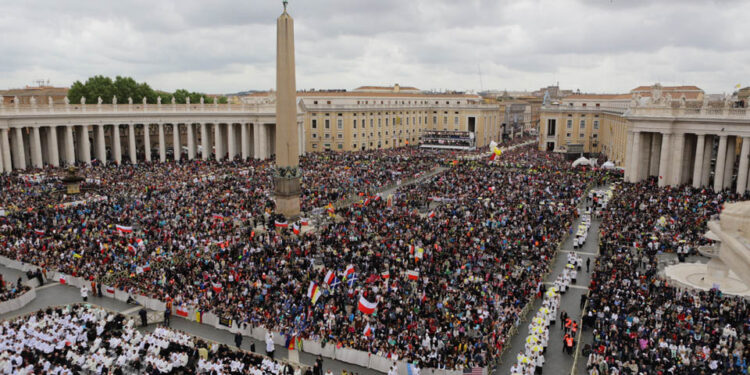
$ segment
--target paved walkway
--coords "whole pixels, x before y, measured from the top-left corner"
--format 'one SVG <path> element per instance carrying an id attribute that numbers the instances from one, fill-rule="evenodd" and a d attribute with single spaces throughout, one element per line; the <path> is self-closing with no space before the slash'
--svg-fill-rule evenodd
<path id="1" fill-rule="evenodd" d="M 6 320 L 50 307 L 82 302 L 79 289 L 74 287 L 50 281 L 43 286 L 36 289 L 37 297 L 27 305 L 20 309 L 6 314 L 0 315 L 0 319 Z M 234 346 L 234 334 L 227 331 L 190 321 L 173 315 L 170 327 L 198 337 Z M 140 308 L 135 305 L 125 303 L 112 298 L 102 297 L 96 297 L 89 295 L 88 303 L 125 314 L 129 312 L 136 311 Z M 331 369 L 334 374 L 339 374 L 344 370 L 362 375 L 371 375 L 382 374 L 380 372 L 330 359 L 324 357 L 324 371 Z M 22 272 L 2 266 L 0 266 L 0 273 L 6 281 L 15 283 L 19 276 L 23 281 L 27 281 L 26 275 Z M 245 336 L 241 348 L 248 351 L 254 342 L 256 353 L 265 354 L 265 344 L 250 337 Z M 299 353 L 299 360 L 302 364 L 310 366 L 314 364 L 316 357 L 307 353 Z M 276 345 L 275 358 L 288 359 L 288 349 Z M 149 325 L 145 330 L 153 330 L 155 325 Z"/>
<path id="2" fill-rule="evenodd" d="M 567 262 L 568 252 L 575 252 L 582 258 L 584 266 L 577 276 L 577 282 L 569 286 L 566 293 L 562 295 L 556 324 L 550 327 L 550 332 L 547 350 L 545 354 L 545 364 L 543 368 L 543 373 L 556 375 L 570 373 L 573 363 L 573 356 L 563 353 L 563 342 L 561 324 L 559 315 L 563 310 L 573 319 L 580 321 L 581 315 L 580 301 L 581 295 L 586 294 L 590 280 L 590 272 L 586 272 L 585 263 L 589 257 L 591 261 L 590 270 L 593 270 L 595 259 L 598 255 L 599 227 L 601 220 L 592 217 L 591 224 L 586 242 L 582 248 L 573 250 L 573 237 L 568 235 L 557 255 L 555 261 L 551 266 L 551 270 L 545 281 L 549 287 L 563 271 Z M 502 363 L 494 374 L 510 374 L 510 368 L 516 361 L 516 357 L 523 348 L 528 334 L 528 320 L 521 322 L 517 333 L 511 340 L 510 347 L 501 358 Z M 527 319 L 532 318 L 541 307 L 542 299 L 536 299 Z M 581 221 L 577 219 L 571 227 L 574 232 Z M 579 207 L 586 208 L 583 203 Z"/>

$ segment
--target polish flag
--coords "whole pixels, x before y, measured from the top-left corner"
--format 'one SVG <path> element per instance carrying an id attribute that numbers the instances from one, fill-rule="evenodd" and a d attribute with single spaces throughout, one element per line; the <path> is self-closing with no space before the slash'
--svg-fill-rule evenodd
<path id="1" fill-rule="evenodd" d="M 389 271 L 386 271 L 381 273 L 381 278 L 385 279 L 389 279 L 390 278 L 390 274 Z"/>
<path id="2" fill-rule="evenodd" d="M 354 267 L 351 263 L 346 269 L 344 273 L 344 278 L 347 279 L 355 272 Z"/>
<path id="3" fill-rule="evenodd" d="M 407 276 L 409 280 L 418 280 L 419 276 L 419 271 L 416 271 L 411 270 L 407 271 Z"/>
<path id="4" fill-rule="evenodd" d="M 372 327 L 368 323 L 365 328 L 363 332 L 363 335 L 367 337 L 369 337 L 373 335 L 374 333 L 374 331 Z"/>
<path id="5" fill-rule="evenodd" d="M 219 293 L 222 291 L 222 284 L 220 283 L 212 283 L 212 288 L 214 292 Z"/>
<path id="6" fill-rule="evenodd" d="M 279 221 L 275 221 L 275 227 L 282 228 L 288 228 L 288 223 L 285 221 L 281 222 Z"/>
<path id="7" fill-rule="evenodd" d="M 309 219 L 307 218 L 300 218 L 300 225 L 303 226 L 309 226 Z"/>
<path id="8" fill-rule="evenodd" d="M 63 275 L 60 275 L 59 278 L 59 283 L 64 285 L 67 284 L 67 276 Z"/>
<path id="9" fill-rule="evenodd" d="M 136 244 L 140 247 L 144 247 L 145 245 L 142 239 L 139 238 L 135 240 Z"/>
<path id="10" fill-rule="evenodd" d="M 415 250 L 415 245 L 409 245 L 409 252 L 410 254 L 414 254 Z"/>
<path id="11" fill-rule="evenodd" d="M 106 286 L 106 292 L 110 294 L 115 294 L 115 288 L 113 287 L 108 286 L 107 288 Z"/>
<path id="12" fill-rule="evenodd" d="M 300 228 L 297 224 L 293 224 L 292 227 L 293 232 L 295 235 L 299 235 L 300 233 Z"/>
<path id="13" fill-rule="evenodd" d="M 223 220 L 226 218 L 223 215 L 219 214 L 213 214 L 212 217 L 214 219 L 219 220 Z"/>
<path id="14" fill-rule="evenodd" d="M 116 230 L 121 232 L 124 233 L 132 233 L 133 229 L 132 230 L 132 226 L 128 226 L 116 225 Z"/>
<path id="15" fill-rule="evenodd" d="M 135 254 L 136 250 L 135 252 L 135 247 L 133 245 L 129 244 L 127 246 L 128 253 L 129 251 L 131 254 Z"/>
<path id="16" fill-rule="evenodd" d="M 368 198 L 370 197 L 366 198 L 364 202 L 364 206 L 367 206 L 370 202 L 370 198 Z"/>
<path id="17" fill-rule="evenodd" d="M 358 306 L 358 310 L 367 315 L 373 314 L 376 309 L 378 304 L 377 302 L 373 303 L 370 302 L 362 296 L 361 295 L 359 301 Z"/>
<path id="18" fill-rule="evenodd" d="M 45 231 L 42 229 L 36 229 L 34 230 L 35 234 L 36 234 L 40 236 L 45 234 Z"/>
<path id="19" fill-rule="evenodd" d="M 188 316 L 188 312 L 187 310 L 180 307 L 177 307 L 175 310 L 176 315 L 183 317 L 187 317 Z"/>
<path id="20" fill-rule="evenodd" d="M 430 213 L 428 215 L 429 218 L 434 218 L 436 214 L 435 213 L 434 211 L 430 211 Z"/>
<path id="21" fill-rule="evenodd" d="M 324 279 L 324 281 L 327 283 L 325 284 L 331 285 L 335 279 L 335 274 L 334 272 L 329 270 L 326 275 Z"/>

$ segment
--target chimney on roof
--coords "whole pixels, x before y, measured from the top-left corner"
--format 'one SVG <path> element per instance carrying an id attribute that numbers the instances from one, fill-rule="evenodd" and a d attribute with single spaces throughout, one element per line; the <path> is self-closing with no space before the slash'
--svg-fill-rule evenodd
<path id="1" fill-rule="evenodd" d="M 400 87 L 398 83 L 397 82 L 394 86 L 394 90 L 392 90 L 396 93 L 399 93 L 400 91 Z"/>

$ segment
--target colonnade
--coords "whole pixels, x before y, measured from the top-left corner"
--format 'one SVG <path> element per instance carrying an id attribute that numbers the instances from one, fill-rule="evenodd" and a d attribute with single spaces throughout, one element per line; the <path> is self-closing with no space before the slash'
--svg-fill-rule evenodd
<path id="1" fill-rule="evenodd" d="M 628 133 L 628 151 L 625 174 L 625 180 L 629 182 L 638 182 L 650 176 L 657 176 L 659 186 L 673 186 L 690 183 L 694 188 L 711 187 L 715 191 L 734 188 L 737 193 L 743 193 L 750 188 L 748 178 L 750 174 L 750 137 L 725 134 L 686 133 L 672 132 L 653 132 L 634 130 Z"/>
<path id="2" fill-rule="evenodd" d="M 41 168 L 47 165 L 55 167 L 80 163 L 91 164 L 93 157 L 103 163 L 110 161 L 121 164 L 125 155 L 130 162 L 180 160 L 185 156 L 189 161 L 199 157 L 207 161 L 211 156 L 217 160 L 241 158 L 268 159 L 274 154 L 275 125 L 264 123 L 210 123 L 176 122 L 174 123 L 66 125 L 52 126 L 16 126 L 0 128 L 0 173 L 16 169 Z M 300 122 L 299 126 L 300 146 L 304 146 L 304 128 Z M 168 146 L 172 146 L 172 152 L 168 153 Z M 157 149 L 152 156 L 153 145 Z"/>

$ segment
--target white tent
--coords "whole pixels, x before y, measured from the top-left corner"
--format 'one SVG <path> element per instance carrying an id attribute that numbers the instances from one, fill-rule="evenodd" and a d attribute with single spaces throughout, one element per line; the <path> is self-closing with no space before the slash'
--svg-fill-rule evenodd
<path id="1" fill-rule="evenodd" d="M 580 158 L 576 160 L 572 163 L 572 167 L 576 167 L 581 165 L 585 166 L 589 166 L 591 164 L 589 160 L 590 159 L 588 159 L 584 157 L 580 157 Z"/>
<path id="2" fill-rule="evenodd" d="M 606 161 L 608 162 L 603 163 L 601 167 L 603 169 L 613 169 L 615 168 L 615 164 L 613 162 L 609 161 Z"/>

